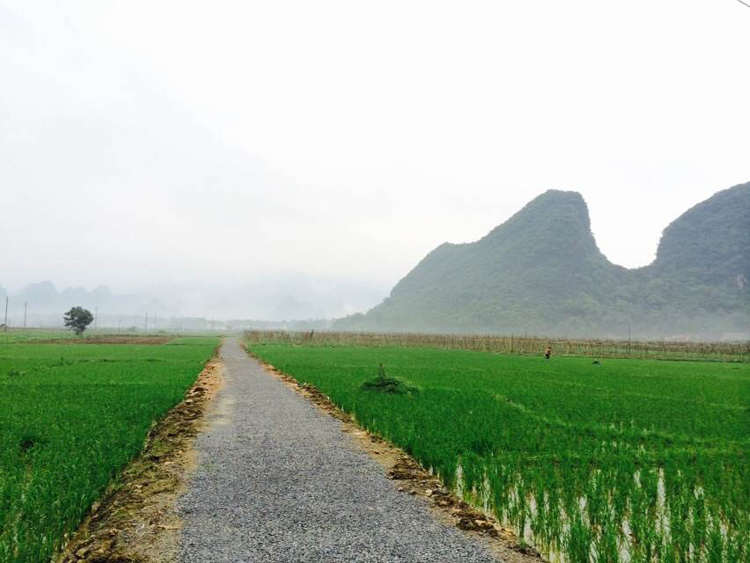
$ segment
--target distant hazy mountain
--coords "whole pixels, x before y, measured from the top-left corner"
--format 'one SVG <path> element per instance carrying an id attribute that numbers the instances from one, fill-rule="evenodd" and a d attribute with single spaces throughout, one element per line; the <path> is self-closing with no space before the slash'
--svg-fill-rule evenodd
<path id="1" fill-rule="evenodd" d="M 97 305 L 107 306 L 117 299 L 107 287 L 100 286 L 91 291 L 79 287 L 73 288 L 68 288 L 61 292 L 57 290 L 53 283 L 48 280 L 36 283 L 31 283 L 12 295 L 11 298 L 16 306 L 24 302 L 32 304 L 34 310 L 48 312 L 63 309 L 67 310 L 74 304 L 94 309 Z"/>
<path id="2" fill-rule="evenodd" d="M 90 291 L 80 287 L 66 288 L 60 292 L 50 280 L 29 284 L 18 291 L 6 293 L 0 285 L 0 298 L 4 307 L 6 294 L 9 298 L 8 322 L 12 326 L 22 326 L 26 318 L 28 326 L 61 326 L 63 313 L 74 306 L 82 306 L 94 312 L 98 310 L 100 317 L 97 321 L 102 326 L 116 326 L 121 321 L 126 326 L 133 323 L 133 317 L 137 317 L 141 326 L 144 313 L 151 312 L 152 316 L 157 312 L 166 313 L 166 308 L 157 300 L 150 296 L 139 294 L 115 295 L 107 286 L 99 286 Z M 5 315 L 3 310 L 0 314 Z"/>
<path id="3" fill-rule="evenodd" d="M 98 309 L 100 326 L 144 326 L 148 314 L 150 326 L 164 326 L 170 317 L 214 319 L 235 320 L 234 326 L 254 326 L 265 321 L 276 322 L 276 326 L 303 326 L 291 321 L 332 319 L 368 309 L 380 302 L 387 293 L 386 289 L 374 288 L 354 282 L 316 278 L 301 274 L 263 277 L 249 282 L 228 285 L 196 284 L 178 282 L 149 287 L 129 294 L 116 294 L 104 285 L 89 291 L 78 286 L 59 291 L 51 281 L 32 283 L 15 292 L 10 292 L 9 325 L 20 326 L 24 322 L 24 303 L 28 304 L 28 326 L 57 326 L 61 324 L 63 313 L 72 307 L 80 305 L 94 312 Z M 0 284 L 0 324 L 3 320 L 6 292 Z M 326 326 L 325 322 L 314 326 Z"/>
<path id="4" fill-rule="evenodd" d="M 551 190 L 534 199 L 513 217 L 476 242 L 464 244 L 443 244 L 426 256 L 393 290 L 385 301 L 364 315 L 355 315 L 337 322 L 337 328 L 364 330 L 496 332 L 626 337 L 630 328 L 636 336 L 668 336 L 719 337 L 750 332 L 750 183 L 724 190 L 686 212 L 664 230 L 655 261 L 647 267 L 631 270 L 610 263 L 598 248 L 592 234 L 587 206 L 580 193 Z"/>

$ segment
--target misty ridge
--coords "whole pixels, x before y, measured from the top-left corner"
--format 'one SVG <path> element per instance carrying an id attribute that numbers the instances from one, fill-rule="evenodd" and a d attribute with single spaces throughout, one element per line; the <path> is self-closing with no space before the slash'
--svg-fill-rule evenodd
<path id="1" fill-rule="evenodd" d="M 592 233 L 587 205 L 580 193 L 552 190 L 542 194 L 480 240 L 472 243 L 441 245 L 425 257 L 393 290 L 386 300 L 366 314 L 358 314 L 335 323 L 334 327 L 344 330 L 499 333 L 612 338 L 650 338 L 750 340 L 750 182 L 720 192 L 682 214 L 664 230 L 653 264 L 632 270 L 613 264 L 600 251 Z"/>

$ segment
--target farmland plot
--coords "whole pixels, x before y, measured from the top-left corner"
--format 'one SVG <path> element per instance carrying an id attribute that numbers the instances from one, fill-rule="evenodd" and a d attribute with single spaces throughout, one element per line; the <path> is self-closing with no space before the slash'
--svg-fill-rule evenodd
<path id="1" fill-rule="evenodd" d="M 217 338 L 183 338 L 161 345 L 117 344 L 0 344 L 0 561 L 29 562 L 47 561 L 60 548 L 65 536 L 74 530 L 88 509 L 119 470 L 140 451 L 150 426 L 181 399 L 186 389 L 193 383 L 218 344 Z"/>
<path id="2" fill-rule="evenodd" d="M 369 430 L 405 449 L 466 499 L 516 528 L 517 533 L 550 558 L 571 561 L 694 561 L 731 562 L 748 561 L 750 536 L 750 364 L 637 360 L 604 360 L 596 363 L 590 358 L 552 358 L 505 356 L 469 351 L 419 348 L 283 345 L 250 343 L 251 352 L 301 382 L 315 385 Z M 382 362 L 389 376 L 401 379 L 412 392 L 382 394 L 361 385 L 376 374 Z"/>
<path id="3" fill-rule="evenodd" d="M 70 330 L 54 329 L 31 329 L 27 330 L 12 329 L 7 331 L 0 329 L 0 345 L 13 343 L 47 341 L 67 339 L 72 341 L 76 337 Z"/>

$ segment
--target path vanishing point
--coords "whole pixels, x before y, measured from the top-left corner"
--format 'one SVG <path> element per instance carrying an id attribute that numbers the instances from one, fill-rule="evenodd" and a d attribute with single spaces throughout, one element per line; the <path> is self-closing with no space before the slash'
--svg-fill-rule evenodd
<path id="1" fill-rule="evenodd" d="M 198 467 L 178 505 L 184 525 L 179 548 L 183 563 L 248 562 L 496 562 L 481 541 L 435 520 L 425 500 L 399 492 L 379 464 L 358 448 L 352 438 L 343 432 L 338 422 L 266 372 L 260 364 L 246 354 L 235 337 L 225 340 L 220 353 L 225 365 L 225 385 L 218 396 L 207 427 L 197 438 Z"/>

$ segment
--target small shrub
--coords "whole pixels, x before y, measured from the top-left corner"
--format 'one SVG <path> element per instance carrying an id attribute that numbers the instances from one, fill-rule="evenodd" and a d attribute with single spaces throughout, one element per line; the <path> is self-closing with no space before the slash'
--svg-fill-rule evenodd
<path id="1" fill-rule="evenodd" d="M 366 381 L 362 384 L 361 389 L 365 391 L 372 391 L 393 394 L 413 394 L 418 392 L 417 388 L 410 385 L 400 379 L 393 377 L 389 377 L 386 373 L 382 363 L 380 363 L 377 376 Z"/>

